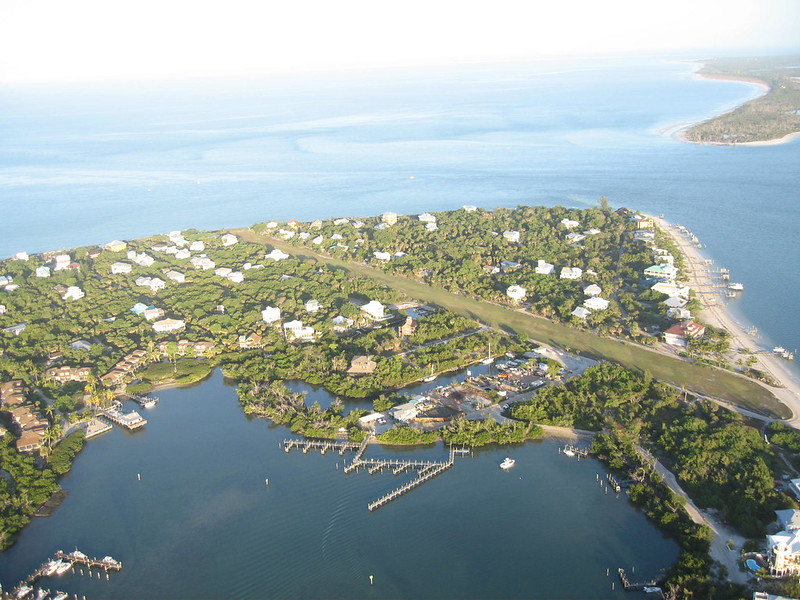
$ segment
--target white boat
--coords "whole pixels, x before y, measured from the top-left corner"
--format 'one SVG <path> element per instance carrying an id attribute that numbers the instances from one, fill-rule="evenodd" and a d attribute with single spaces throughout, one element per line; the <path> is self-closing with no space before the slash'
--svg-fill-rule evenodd
<path id="1" fill-rule="evenodd" d="M 737 291 L 741 291 L 745 288 L 744 287 L 742 283 L 734 282 L 732 282 L 728 284 L 728 288 L 731 290 Z"/>
<path id="2" fill-rule="evenodd" d="M 36 590 L 35 600 L 46 600 L 44 599 L 48 597 L 50 591 L 43 588 L 40 588 Z"/>
<path id="3" fill-rule="evenodd" d="M 72 563 L 65 561 L 61 561 L 61 564 L 56 567 L 55 574 L 58 575 L 62 575 L 72 567 Z"/>
<path id="4" fill-rule="evenodd" d="M 574 451 L 571 449 L 566 449 L 562 452 L 567 456 L 569 457 L 573 457 L 576 455 Z"/>
<path id="5" fill-rule="evenodd" d="M 75 551 L 69 554 L 70 557 L 76 560 L 85 560 L 89 557 L 77 549 Z"/>
<path id="6" fill-rule="evenodd" d="M 42 576 L 51 576 L 55 574 L 60 565 L 64 563 L 59 559 L 50 559 L 44 566 L 42 570 Z"/>
<path id="7" fill-rule="evenodd" d="M 510 468 L 514 466 L 515 464 L 515 460 L 508 457 L 506 457 L 500 464 L 500 468 L 505 470 Z"/>
<path id="8" fill-rule="evenodd" d="M 53 598 L 53 600 L 65 600 L 68 598 L 68 594 L 64 592 L 58 590 L 56 594 Z"/>
<path id="9" fill-rule="evenodd" d="M 120 563 L 112 557 L 110 556 L 105 556 L 100 562 L 106 565 L 108 565 L 114 567 L 118 567 Z M 266 481 L 268 486 L 268 479 L 264 481 Z"/>
<path id="10" fill-rule="evenodd" d="M 24 597 L 31 592 L 33 588 L 30 586 L 26 585 L 22 585 L 17 591 L 15 595 L 16 599 L 20 599 Z"/>

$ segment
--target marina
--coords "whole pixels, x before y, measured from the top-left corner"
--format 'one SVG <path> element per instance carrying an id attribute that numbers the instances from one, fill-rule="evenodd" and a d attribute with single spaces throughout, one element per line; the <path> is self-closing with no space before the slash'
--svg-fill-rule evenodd
<path id="1" fill-rule="evenodd" d="M 140 428 L 147 424 L 147 420 L 142 417 L 135 410 L 128 413 L 121 412 L 120 408 L 111 408 L 104 410 L 100 413 L 101 417 L 132 431 Z"/>

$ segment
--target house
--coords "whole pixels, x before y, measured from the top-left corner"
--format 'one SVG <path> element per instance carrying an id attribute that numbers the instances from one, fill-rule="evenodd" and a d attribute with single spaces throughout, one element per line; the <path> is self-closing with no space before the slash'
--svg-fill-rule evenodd
<path id="1" fill-rule="evenodd" d="M 536 274 L 547 275 L 551 275 L 554 271 L 554 265 L 547 262 L 543 260 L 538 260 L 535 270 Z"/>
<path id="2" fill-rule="evenodd" d="M 84 340 L 76 340 L 69 344 L 70 348 L 77 350 L 89 352 L 91 348 L 91 344 Z"/>
<path id="3" fill-rule="evenodd" d="M 581 224 L 579 222 L 568 218 L 565 218 L 561 220 L 561 224 L 565 226 L 567 229 L 571 229 L 575 227 L 577 227 Z"/>
<path id="4" fill-rule="evenodd" d="M 185 328 L 185 322 L 182 320 L 167 318 L 153 323 L 152 327 L 155 332 L 160 333 L 165 333 L 179 330 Z"/>
<path id="5" fill-rule="evenodd" d="M 169 279 L 177 283 L 183 283 L 187 280 L 184 274 L 174 270 L 168 270 L 165 274 Z"/>
<path id="6" fill-rule="evenodd" d="M 475 212 L 477 209 L 477 207 L 473 205 L 463 205 L 462 208 L 465 212 Z"/>
<path id="7" fill-rule="evenodd" d="M 43 278 L 47 278 L 51 276 L 51 269 L 46 266 L 41 266 L 36 268 L 35 273 L 36 277 Z"/>
<path id="8" fill-rule="evenodd" d="M 502 260 L 500 264 L 500 268 L 504 273 L 513 272 L 520 269 L 522 266 L 520 263 L 506 260 Z"/>
<path id="9" fill-rule="evenodd" d="M 175 258 L 178 259 L 183 260 L 188 259 L 191 257 L 191 253 L 189 249 L 185 248 L 182 248 L 175 253 Z"/>
<path id="10" fill-rule="evenodd" d="M 197 240 L 199 241 L 194 241 L 190 243 L 189 248 L 190 251 L 195 252 L 203 252 L 205 249 L 205 245 L 203 241 Z"/>
<path id="11" fill-rule="evenodd" d="M 383 320 L 386 318 L 385 313 L 385 307 L 379 301 L 373 300 L 363 305 L 359 308 L 366 313 L 375 320 Z"/>
<path id="12" fill-rule="evenodd" d="M 44 376 L 63 384 L 64 383 L 72 381 L 86 381 L 91 372 L 90 367 L 77 367 L 62 366 L 50 368 L 44 371 Z"/>
<path id="13" fill-rule="evenodd" d="M 525 288 L 518 285 L 512 285 L 507 288 L 506 295 L 513 300 L 517 302 L 521 301 L 525 296 L 527 292 Z"/>
<path id="14" fill-rule="evenodd" d="M 223 247 L 228 247 L 234 245 L 238 242 L 238 238 L 234 235 L 230 233 L 227 233 L 221 236 L 221 240 Z"/>
<path id="15" fill-rule="evenodd" d="M 588 317 L 591 313 L 591 311 L 584 307 L 581 306 L 574 309 L 570 314 L 579 318 L 584 319 Z"/>
<path id="16" fill-rule="evenodd" d="M 313 221 L 312 221 L 309 227 L 312 229 L 317 229 L 317 230 L 322 228 L 323 224 L 322 220 L 317 219 Z"/>
<path id="17" fill-rule="evenodd" d="M 148 306 L 140 302 L 138 302 L 130 309 L 129 310 L 138 316 L 141 316 L 148 308 Z"/>
<path id="18" fill-rule="evenodd" d="M 69 286 L 63 297 L 64 300 L 78 300 L 84 297 L 85 293 L 77 286 Z"/>
<path id="19" fill-rule="evenodd" d="M 283 260 L 288 259 L 290 255 L 287 254 L 276 248 L 274 248 L 271 252 L 265 255 L 265 258 L 272 259 L 277 262 Z"/>
<path id="20" fill-rule="evenodd" d="M 132 272 L 132 265 L 128 263 L 120 262 L 116 262 L 111 264 L 110 269 L 111 274 L 124 274 Z"/>
<path id="21" fill-rule="evenodd" d="M 434 222 L 430 222 L 425 224 L 425 229 L 430 232 L 433 232 L 438 230 L 438 225 Z"/>
<path id="22" fill-rule="evenodd" d="M 272 323 L 280 320 L 281 316 L 281 312 L 279 308 L 276 307 L 266 306 L 264 310 L 261 311 L 262 319 L 265 323 Z"/>
<path id="23" fill-rule="evenodd" d="M 380 260 L 386 262 L 392 259 L 390 253 L 381 251 L 375 251 L 373 254 L 375 258 L 375 259 Z"/>
<path id="24" fill-rule="evenodd" d="M 346 333 L 355 322 L 351 319 L 340 315 L 333 318 L 332 321 L 333 325 L 333 329 L 335 333 Z"/>
<path id="25" fill-rule="evenodd" d="M 155 261 L 154 258 L 144 253 L 138 253 L 138 254 L 134 251 L 129 251 L 126 256 L 135 263 L 139 265 L 144 267 L 148 267 L 152 266 Z"/>
<path id="26" fill-rule="evenodd" d="M 3 314 L 7 313 L 7 309 L 5 305 L 4 304 L 0 304 L 0 315 Z"/>
<path id="27" fill-rule="evenodd" d="M 602 292 L 602 288 L 596 284 L 591 284 L 583 290 L 585 295 L 594 297 L 595 296 L 599 296 Z"/>
<path id="28" fill-rule="evenodd" d="M 608 300 L 596 296 L 588 298 L 584 302 L 584 306 L 594 311 L 598 311 L 607 309 L 610 303 Z"/>
<path id="29" fill-rule="evenodd" d="M 376 412 L 363 416 L 358 419 L 358 424 L 360 428 L 372 431 L 376 433 L 380 433 L 384 431 L 388 428 L 386 421 L 386 415 L 382 413 Z"/>
<path id="30" fill-rule="evenodd" d="M 86 255 L 86 256 L 91 259 L 95 259 L 96 258 L 102 254 L 102 248 L 96 247 L 88 249 Z"/>
<path id="31" fill-rule="evenodd" d="M 674 319 L 681 320 L 691 319 L 692 317 L 691 311 L 687 309 L 680 307 L 675 307 L 673 308 L 669 308 L 667 312 L 667 316 Z"/>
<path id="32" fill-rule="evenodd" d="M 312 327 L 303 325 L 302 321 L 298 320 L 294 320 L 288 322 L 283 325 L 284 332 L 288 341 L 310 341 L 314 339 L 315 331 Z"/>
<path id="33" fill-rule="evenodd" d="M 318 312 L 321 308 L 321 304 L 315 299 L 311 299 L 306 301 L 304 307 L 306 311 L 310 313 L 314 313 Z"/>
<path id="34" fill-rule="evenodd" d="M 782 529 L 779 533 L 767 536 L 767 561 L 770 567 L 770 573 L 775 576 L 796 575 L 800 574 L 800 511 L 792 509 L 776 511 L 777 520 Z"/>
<path id="35" fill-rule="evenodd" d="M 678 324 L 666 330 L 664 333 L 665 342 L 668 344 L 681 347 L 686 347 L 687 339 L 701 337 L 705 332 L 705 327 L 691 320 L 686 322 Z"/>
<path id="36" fill-rule="evenodd" d="M 560 276 L 561 279 L 565 279 L 576 280 L 581 278 L 583 273 L 582 269 L 577 267 L 565 267 L 561 269 Z"/>
<path id="37" fill-rule="evenodd" d="M 333 225 L 338 226 L 342 225 L 347 224 L 350 222 L 348 218 L 338 218 L 334 220 L 333 221 Z"/>
<path id="38" fill-rule="evenodd" d="M 232 269 L 230 268 L 224 267 L 222 268 L 217 268 L 214 272 L 216 276 L 227 278 L 230 273 L 232 273 Z"/>
<path id="39" fill-rule="evenodd" d="M 670 297 L 663 301 L 663 304 L 670 308 L 684 308 L 689 302 L 685 299 L 680 297 L 674 296 L 676 297 Z"/>
<path id="40" fill-rule="evenodd" d="M 520 240 L 520 231 L 504 231 L 502 235 L 507 241 L 514 243 L 518 243 Z"/>
<path id="41" fill-rule="evenodd" d="M 417 326 L 411 316 L 407 316 L 404 323 L 398 327 L 398 334 L 401 338 L 411 336 L 416 332 Z"/>
<path id="42" fill-rule="evenodd" d="M 654 222 L 652 218 L 644 216 L 639 216 L 635 218 L 635 221 L 638 229 L 652 229 L 654 226 Z"/>
<path id="43" fill-rule="evenodd" d="M 150 289 L 155 292 L 166 287 L 166 283 L 159 278 L 154 278 L 141 276 L 136 279 L 134 283 L 138 286 L 151 288 Z"/>
<path id="44" fill-rule="evenodd" d="M 352 376 L 359 375 L 368 375 L 373 373 L 378 364 L 367 356 L 355 356 L 352 360 L 349 368 L 347 374 Z"/>
<path id="45" fill-rule="evenodd" d="M 215 262 L 205 255 L 191 257 L 190 261 L 194 267 L 198 270 L 210 270 L 215 268 Z"/>
<path id="46" fill-rule="evenodd" d="M 146 309 L 143 313 L 144 318 L 148 321 L 156 319 L 163 317 L 165 313 L 163 309 L 158 308 L 151 306 Z"/>
<path id="47" fill-rule="evenodd" d="M 104 248 L 109 251 L 114 252 L 120 252 L 126 249 L 127 245 L 124 241 L 115 240 L 105 244 Z"/>
<path id="48" fill-rule="evenodd" d="M 296 232 L 289 230 L 287 230 L 282 228 L 277 231 L 279 236 L 281 236 L 284 240 L 288 240 L 296 236 Z"/>
<path id="49" fill-rule="evenodd" d="M 645 278 L 651 280 L 656 280 L 672 282 L 678 274 L 678 269 L 672 265 L 664 264 L 655 264 L 645 269 L 643 273 Z"/>
<path id="50" fill-rule="evenodd" d="M 311 236 L 311 234 L 307 232 L 301 232 L 298 234 L 298 238 L 301 240 L 306 240 L 310 238 Z"/>
<path id="51" fill-rule="evenodd" d="M 316 245 L 320 245 L 323 241 L 324 240 L 323 236 L 320 235 L 312 239 L 311 242 Z"/>
<path id="52" fill-rule="evenodd" d="M 379 223 L 374 226 L 374 230 L 379 231 L 381 231 L 389 228 L 390 226 L 388 223 L 382 222 L 380 223 Z"/>
<path id="53" fill-rule="evenodd" d="M 437 220 L 436 216 L 433 215 L 427 212 L 426 212 L 424 213 L 423 213 L 418 216 L 418 220 L 424 223 L 433 223 L 435 224 Z"/>
<path id="54" fill-rule="evenodd" d="M 262 342 L 262 336 L 257 333 L 253 332 L 246 335 L 240 335 L 238 339 L 238 344 L 241 349 L 251 349 L 260 347 Z"/>
<path id="55" fill-rule="evenodd" d="M 15 254 L 13 258 L 17 260 L 20 260 L 25 261 L 29 260 L 29 255 L 28 253 L 24 251 L 20 251 Z"/>
<path id="56" fill-rule="evenodd" d="M 71 262 L 71 257 L 67 254 L 61 254 L 54 257 L 53 266 L 53 270 L 56 271 L 64 270 L 68 269 Z"/>
<path id="57" fill-rule="evenodd" d="M 655 244 L 655 232 L 651 230 L 639 230 L 634 233 L 634 241 L 638 241 L 643 242 L 646 246 L 650 247 Z"/>
<path id="58" fill-rule="evenodd" d="M 166 252 L 166 251 L 170 246 L 167 244 L 163 242 L 159 242 L 152 246 L 151 245 L 151 250 L 155 251 L 156 252 Z"/>
<path id="59" fill-rule="evenodd" d="M 597 235 L 601 233 L 602 233 L 601 230 L 595 228 L 591 228 L 587 230 L 582 231 L 584 235 Z"/>
<path id="60" fill-rule="evenodd" d="M 387 212 L 382 215 L 382 223 L 389 225 L 393 225 L 397 223 L 398 217 L 397 213 L 391 212 Z"/>
<path id="61" fill-rule="evenodd" d="M 577 243 L 584 240 L 586 236 L 582 234 L 575 232 L 571 232 L 565 236 L 567 241 L 572 244 L 573 243 Z"/>
<path id="62" fill-rule="evenodd" d="M 232 271 L 232 272 L 228 274 L 227 279 L 232 282 L 235 283 L 242 283 L 244 279 L 244 277 L 242 273 L 238 271 Z"/>
<path id="63" fill-rule="evenodd" d="M 653 285 L 650 289 L 660 293 L 662 293 L 670 297 L 679 297 L 688 298 L 690 294 L 690 288 L 687 286 L 683 286 L 663 281 L 659 281 Z"/>
<path id="64" fill-rule="evenodd" d="M 360 220 L 357 220 L 352 222 L 352 226 L 356 229 L 359 229 L 365 226 L 365 224 L 364 222 Z"/>

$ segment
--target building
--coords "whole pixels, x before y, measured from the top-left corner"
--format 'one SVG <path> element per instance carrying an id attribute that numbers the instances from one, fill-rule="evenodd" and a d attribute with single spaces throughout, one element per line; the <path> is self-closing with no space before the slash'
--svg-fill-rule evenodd
<path id="1" fill-rule="evenodd" d="M 595 284 L 591 284 L 583 290 L 585 295 L 593 297 L 598 296 L 602 293 L 602 289 L 599 285 Z"/>
<path id="2" fill-rule="evenodd" d="M 502 235 L 508 241 L 514 243 L 518 243 L 520 240 L 520 231 L 504 231 Z"/>
<path id="3" fill-rule="evenodd" d="M 149 321 L 163 317 L 165 313 L 164 309 L 157 308 L 153 306 L 150 306 L 142 313 L 145 319 Z"/>
<path id="4" fill-rule="evenodd" d="M 678 273 L 678 269 L 672 265 L 664 264 L 656 264 L 645 269 L 643 273 L 646 279 L 666 281 L 673 282 Z"/>
<path id="5" fill-rule="evenodd" d="M 168 270 L 165 274 L 169 279 L 177 283 L 183 283 L 187 280 L 184 274 L 174 270 Z"/>
<path id="6" fill-rule="evenodd" d="M 374 258 L 381 261 L 387 262 L 391 260 L 391 256 L 389 252 L 379 251 L 374 251 L 373 254 Z"/>
<path id="7" fill-rule="evenodd" d="M 45 266 L 41 266 L 36 268 L 35 273 L 36 277 L 43 278 L 47 278 L 51 276 L 51 271 L 50 267 Z"/>
<path id="8" fill-rule="evenodd" d="M 182 320 L 167 318 L 153 323 L 152 327 L 155 332 L 160 333 L 165 333 L 179 330 L 185 328 L 185 322 Z"/>
<path id="9" fill-rule="evenodd" d="M 518 285 L 512 285 L 507 288 L 506 295 L 510 298 L 516 302 L 520 301 L 525 297 L 527 292 L 525 288 Z"/>
<path id="10" fill-rule="evenodd" d="M 69 344 L 70 348 L 75 350 L 86 351 L 90 351 L 91 347 L 90 343 L 84 340 L 76 340 Z"/>
<path id="11" fill-rule="evenodd" d="M 382 222 L 388 225 L 393 225 L 397 223 L 398 217 L 397 213 L 391 212 L 387 212 L 382 215 Z"/>
<path id="12" fill-rule="evenodd" d="M 653 218 L 640 216 L 635 219 L 635 221 L 638 229 L 651 229 L 654 227 L 654 223 Z"/>
<path id="13" fill-rule="evenodd" d="M 222 246 L 227 247 L 234 245 L 238 242 L 238 238 L 234 235 L 230 233 L 227 233 L 223 235 L 222 234 L 221 238 Z"/>
<path id="14" fill-rule="evenodd" d="M 608 300 L 596 296 L 588 298 L 584 302 L 584 306 L 594 311 L 604 310 L 608 308 L 610 303 Z"/>
<path id="15" fill-rule="evenodd" d="M 77 286 L 69 286 L 63 296 L 63 300 L 78 300 L 84 297 L 85 293 Z"/>
<path id="16" fill-rule="evenodd" d="M 110 270 L 111 274 L 124 274 L 131 273 L 132 269 L 132 265 L 128 263 L 120 262 L 115 262 L 110 265 Z"/>
<path id="17" fill-rule="evenodd" d="M 571 315 L 575 316 L 581 319 L 584 319 L 591 315 L 591 311 L 586 308 L 582 306 L 580 306 L 571 311 Z"/>
<path id="18" fill-rule="evenodd" d="M 290 255 L 276 248 L 274 248 L 271 252 L 265 255 L 265 258 L 271 259 L 277 262 L 283 260 L 288 259 Z"/>
<path id="19" fill-rule="evenodd" d="M 104 248 L 109 251 L 114 252 L 119 252 L 123 251 L 127 248 L 127 244 L 123 241 L 115 240 L 105 244 Z"/>
<path id="20" fill-rule="evenodd" d="M 261 311 L 262 319 L 266 323 L 273 323 L 280 320 L 281 316 L 281 312 L 279 308 L 275 307 L 267 306 Z"/>
<path id="21" fill-rule="evenodd" d="M 371 317 L 375 320 L 383 320 L 386 318 L 384 305 L 374 299 L 366 304 L 361 306 L 360 309 Z"/>
<path id="22" fill-rule="evenodd" d="M 345 333 L 349 331 L 354 322 L 353 320 L 348 318 L 341 315 L 337 315 L 339 316 L 332 318 L 333 330 L 336 333 Z"/>
<path id="23" fill-rule="evenodd" d="M 71 257 L 67 254 L 55 255 L 53 265 L 53 270 L 56 271 L 64 270 L 68 269 L 71 262 Z"/>
<path id="24" fill-rule="evenodd" d="M 283 325 L 284 332 L 288 341 L 312 341 L 315 337 L 315 331 L 312 327 L 303 325 L 302 321 L 298 320 L 294 320 L 288 322 Z"/>
<path id="25" fill-rule="evenodd" d="M 767 536 L 767 560 L 769 564 L 771 574 L 778 576 L 793 575 L 800 575 L 800 531 L 798 527 L 800 523 L 800 511 L 793 510 L 776 511 L 778 522 L 783 528 L 779 533 Z"/>
<path id="26" fill-rule="evenodd" d="M 190 260 L 191 264 L 198 270 L 210 270 L 215 268 L 215 262 L 208 257 L 204 255 L 200 256 L 192 257 Z"/>
<path id="27" fill-rule="evenodd" d="M 318 312 L 321 308 L 321 304 L 315 299 L 311 299 L 306 301 L 304 307 L 307 313 L 314 313 Z"/>
<path id="28" fill-rule="evenodd" d="M 371 360 L 369 356 L 357 356 L 352 359 L 349 369 L 346 374 L 353 376 L 360 375 L 367 375 L 371 374 L 375 371 L 377 364 L 375 361 Z"/>
<path id="29" fill-rule="evenodd" d="M 430 213 L 426 212 L 424 213 L 423 213 L 418 216 L 418 220 L 424 223 L 431 223 L 436 224 L 437 220 L 436 216 L 435 216 Z"/>
<path id="30" fill-rule="evenodd" d="M 199 241 L 194 241 L 190 243 L 189 248 L 190 251 L 195 252 L 203 252 L 205 249 L 205 245 L 203 241 L 197 240 Z"/>
<path id="31" fill-rule="evenodd" d="M 654 284 L 650 289 L 668 296 L 669 297 L 678 297 L 689 298 L 690 292 L 690 287 L 678 285 L 676 284 L 663 281 Z"/>
<path id="32" fill-rule="evenodd" d="M 583 273 L 583 269 L 576 267 L 562 267 L 560 274 L 560 278 L 565 279 L 576 280 L 581 278 Z"/>
<path id="33" fill-rule="evenodd" d="M 576 243 L 580 242 L 584 240 L 586 236 L 582 234 L 575 232 L 571 232 L 565 236 L 567 241 L 570 243 Z"/>
<path id="34" fill-rule="evenodd" d="M 51 368 L 44 371 L 45 377 L 52 379 L 60 383 L 65 383 L 71 381 L 86 381 L 92 370 L 88 367 L 77 367 L 61 366 Z"/>
<path id="35" fill-rule="evenodd" d="M 246 335 L 240 335 L 238 339 L 238 344 L 241 349 L 252 349 L 260 347 L 262 343 L 262 336 L 256 332 L 252 332 Z"/>
<path id="36" fill-rule="evenodd" d="M 547 262 L 543 260 L 538 260 L 535 270 L 536 274 L 547 275 L 551 275 L 554 271 L 554 265 Z"/>
<path id="37" fill-rule="evenodd" d="M 561 220 L 561 224 L 565 226 L 567 229 L 571 229 L 579 226 L 580 224 L 579 222 L 568 218 L 565 218 Z"/>
<path id="38" fill-rule="evenodd" d="M 417 329 L 417 325 L 411 316 L 407 316 L 404 323 L 398 327 L 398 334 L 401 338 L 410 336 L 414 334 Z"/>
<path id="39" fill-rule="evenodd" d="M 668 344 L 680 347 L 686 347 L 687 340 L 700 337 L 705 333 L 705 327 L 691 320 L 673 326 L 664 332 L 664 341 Z"/>

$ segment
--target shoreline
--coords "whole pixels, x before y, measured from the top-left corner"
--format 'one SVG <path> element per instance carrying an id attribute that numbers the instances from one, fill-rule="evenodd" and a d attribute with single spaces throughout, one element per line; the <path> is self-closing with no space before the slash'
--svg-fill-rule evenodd
<path id="1" fill-rule="evenodd" d="M 690 287 L 694 290 L 703 307 L 697 316 L 706 323 L 729 332 L 731 336 L 732 347 L 748 348 L 756 352 L 750 355 L 756 358 L 756 363 L 752 366 L 768 374 L 784 387 L 774 387 L 753 379 L 757 383 L 768 389 L 791 411 L 793 416 L 784 422 L 800 429 L 800 382 L 788 369 L 783 359 L 763 350 L 771 350 L 763 347 L 761 343 L 746 331 L 745 325 L 738 322 L 725 304 L 725 296 L 714 284 L 711 274 L 709 261 L 675 226 L 662 218 L 653 216 L 653 219 L 661 230 L 672 239 L 686 259 L 686 269 Z"/>
<path id="2" fill-rule="evenodd" d="M 662 129 L 662 134 L 666 134 L 680 142 L 705 146 L 753 146 L 757 147 L 783 145 L 800 137 L 800 131 L 787 134 L 779 138 L 747 142 L 702 142 L 691 140 L 686 137 L 686 132 L 696 125 L 713 120 L 730 113 L 744 105 L 767 95 L 772 91 L 772 87 L 766 82 L 756 78 L 742 77 L 720 74 L 706 74 L 699 71 L 707 65 L 702 62 L 700 67 L 692 74 L 695 79 L 701 79 L 741 83 L 759 88 L 762 92 L 752 98 L 746 100 L 731 109 L 702 120 L 685 124 L 678 124 Z"/>

